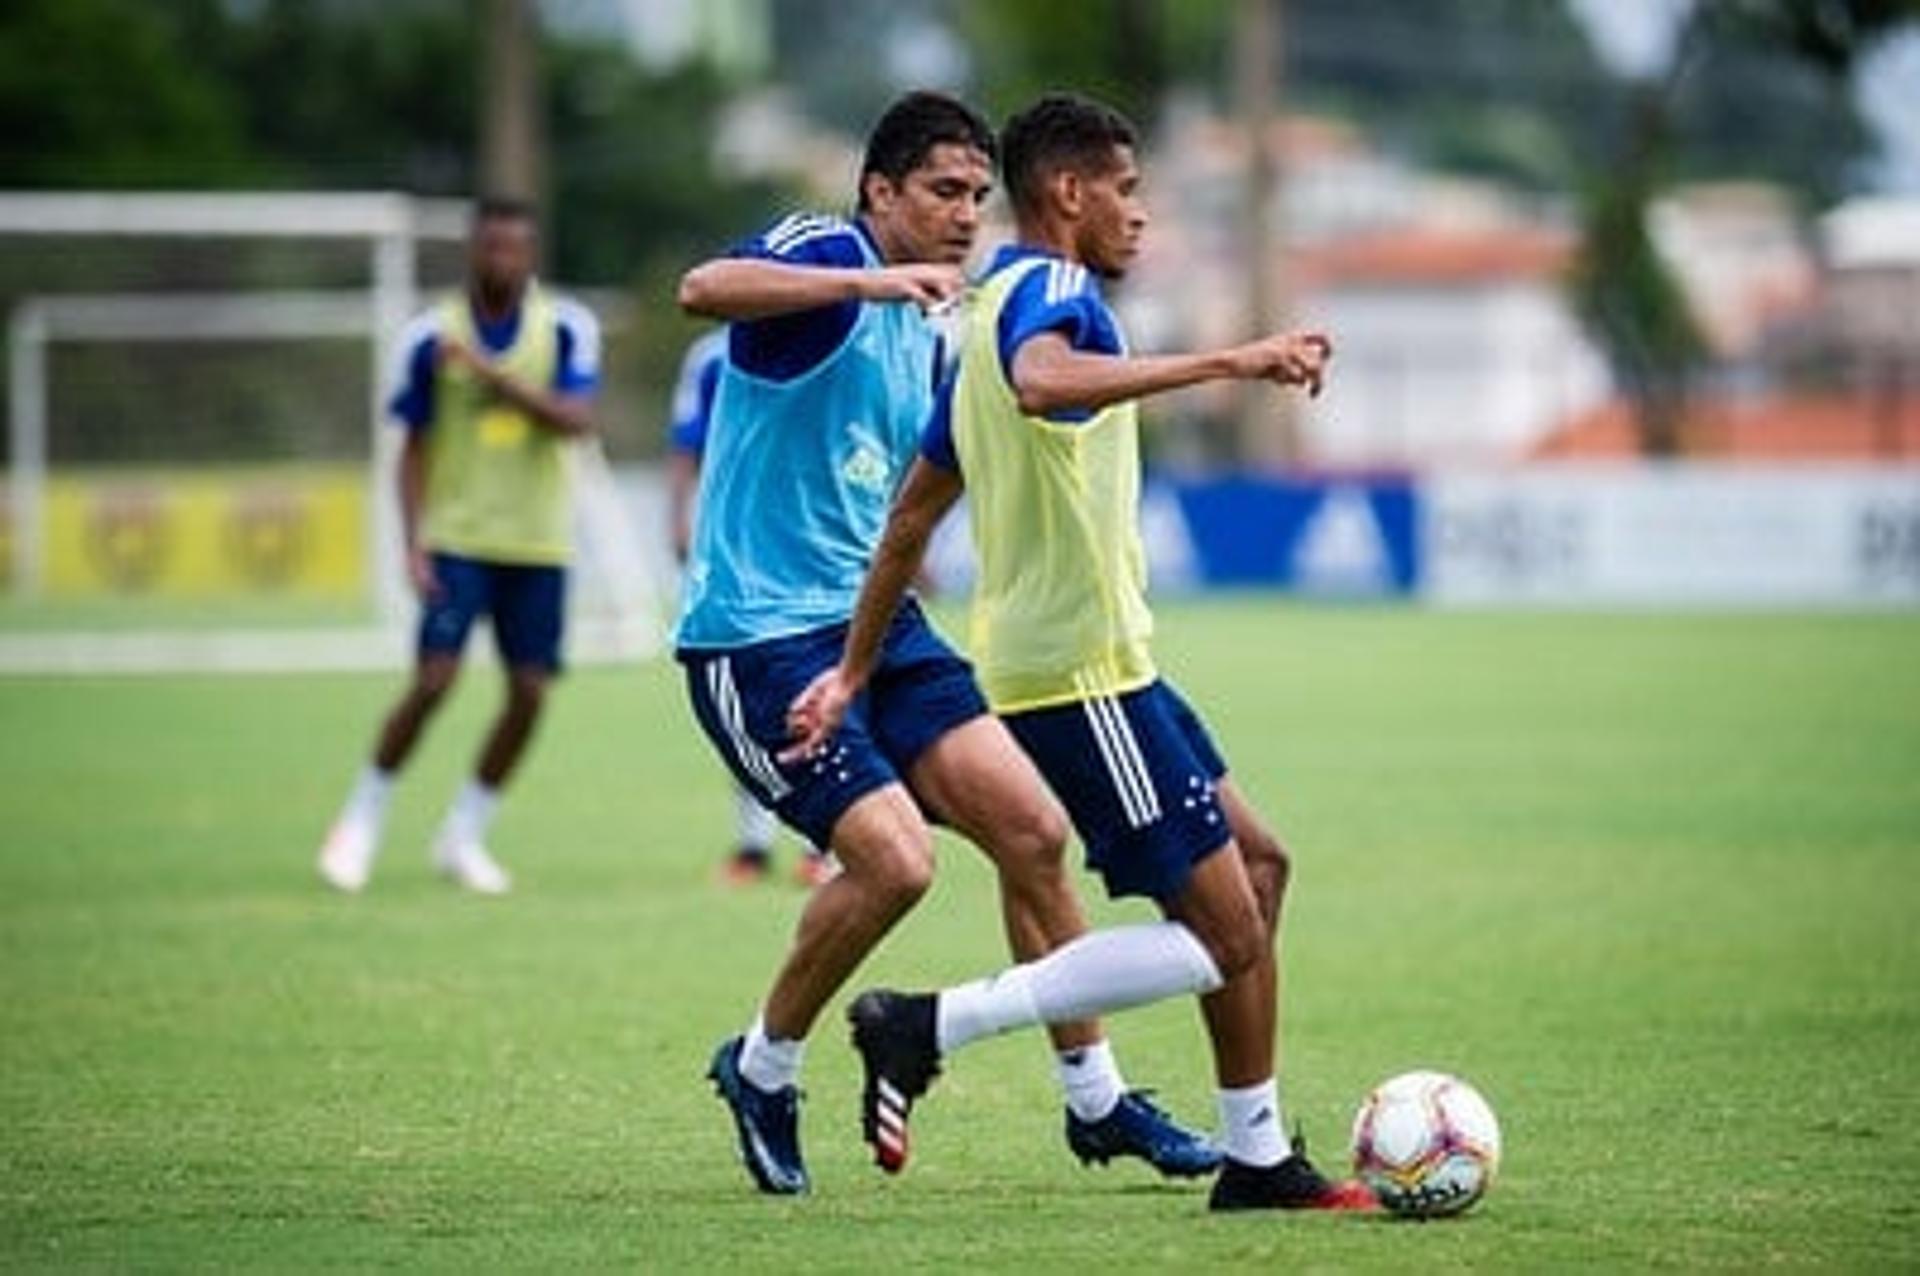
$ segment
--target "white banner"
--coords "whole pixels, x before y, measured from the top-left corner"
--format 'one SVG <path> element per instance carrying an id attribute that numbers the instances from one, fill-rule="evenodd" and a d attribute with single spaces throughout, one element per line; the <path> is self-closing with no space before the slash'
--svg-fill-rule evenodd
<path id="1" fill-rule="evenodd" d="M 1508 472 L 1443 472 L 1429 475 L 1423 484 L 1424 594 L 1442 604 L 1887 607 L 1920 605 L 1920 467 L 1714 467 L 1679 464 L 1659 467 L 1555 466 Z"/>

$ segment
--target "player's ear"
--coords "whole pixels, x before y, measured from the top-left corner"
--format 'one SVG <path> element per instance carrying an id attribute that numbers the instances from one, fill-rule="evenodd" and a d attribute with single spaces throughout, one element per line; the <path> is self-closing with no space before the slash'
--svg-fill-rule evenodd
<path id="1" fill-rule="evenodd" d="M 1070 219 L 1076 219 L 1080 216 L 1084 203 L 1084 186 L 1081 174 L 1069 167 L 1062 167 L 1054 173 L 1048 184 L 1060 212 Z"/>
<path id="2" fill-rule="evenodd" d="M 884 172 L 868 172 L 862 179 L 862 205 L 876 214 L 885 215 L 891 208 L 899 193 L 891 180 Z"/>

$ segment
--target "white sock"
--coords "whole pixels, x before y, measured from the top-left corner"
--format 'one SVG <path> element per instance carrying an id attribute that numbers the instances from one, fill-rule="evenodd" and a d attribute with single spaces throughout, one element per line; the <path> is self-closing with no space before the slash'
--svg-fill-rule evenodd
<path id="1" fill-rule="evenodd" d="M 500 798 L 499 790 L 490 787 L 475 779 L 470 779 L 457 794 L 442 826 L 449 836 L 462 841 L 483 842 Z"/>
<path id="2" fill-rule="evenodd" d="M 1175 921 L 1118 927 L 1089 932 L 1038 960 L 1006 970 L 995 976 L 943 991 L 937 999 L 938 1047 L 944 1054 L 980 1038 L 1028 1025 L 1085 1019 L 1182 994 L 1209 992 L 1221 986 L 1222 978 L 1213 960 L 1190 930 Z"/>
<path id="3" fill-rule="evenodd" d="M 1267 1167 L 1279 1164 L 1292 1153 L 1284 1134 L 1284 1119 L 1276 1080 L 1270 1079 L 1257 1085 L 1234 1089 L 1223 1088 L 1218 1091 L 1218 1104 L 1222 1133 L 1222 1145 L 1226 1155 L 1237 1162 L 1254 1167 Z"/>
<path id="4" fill-rule="evenodd" d="M 1112 1112 L 1124 1094 L 1125 1085 L 1114 1058 L 1110 1042 L 1104 1039 L 1090 1045 L 1057 1052 L 1057 1067 L 1067 1106 L 1082 1121 L 1099 1121 Z"/>
<path id="5" fill-rule="evenodd" d="M 394 773 L 380 769 L 377 765 L 369 764 L 360 773 L 349 795 L 343 814 L 353 818 L 367 821 L 377 826 L 382 822 L 396 778 Z"/>
<path id="6" fill-rule="evenodd" d="M 738 848 L 752 852 L 767 853 L 771 849 L 777 829 L 777 820 L 773 813 L 759 803 L 755 797 L 744 788 L 735 786 Z"/>
<path id="7" fill-rule="evenodd" d="M 763 1016 L 757 1016 L 746 1033 L 740 1057 L 740 1070 L 743 1076 L 758 1089 L 771 1093 L 796 1084 L 805 1050 L 805 1040 L 768 1038 Z"/>

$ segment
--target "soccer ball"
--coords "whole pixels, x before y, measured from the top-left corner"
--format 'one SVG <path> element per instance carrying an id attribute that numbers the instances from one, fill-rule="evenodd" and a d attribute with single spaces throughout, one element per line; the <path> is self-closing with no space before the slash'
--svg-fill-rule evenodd
<path id="1" fill-rule="evenodd" d="M 1454 1076 L 1432 1071 L 1414 1071 L 1393 1077 L 1376 1087 L 1360 1106 L 1351 1131 L 1355 1173 L 1372 1190 L 1386 1209 L 1399 1216 L 1426 1219 L 1459 1214 L 1480 1199 L 1495 1177 L 1501 1150 L 1500 1129 L 1491 1108 L 1473 1087 Z"/>

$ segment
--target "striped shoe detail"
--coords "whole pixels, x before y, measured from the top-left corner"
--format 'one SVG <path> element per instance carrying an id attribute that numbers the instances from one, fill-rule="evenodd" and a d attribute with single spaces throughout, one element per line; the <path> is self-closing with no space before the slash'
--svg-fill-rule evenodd
<path id="1" fill-rule="evenodd" d="M 883 1077 L 875 1080 L 874 1127 L 871 1140 L 877 1164 L 888 1173 L 896 1174 L 905 1168 L 910 1152 L 910 1141 L 908 1123 L 911 1102 Z"/>

